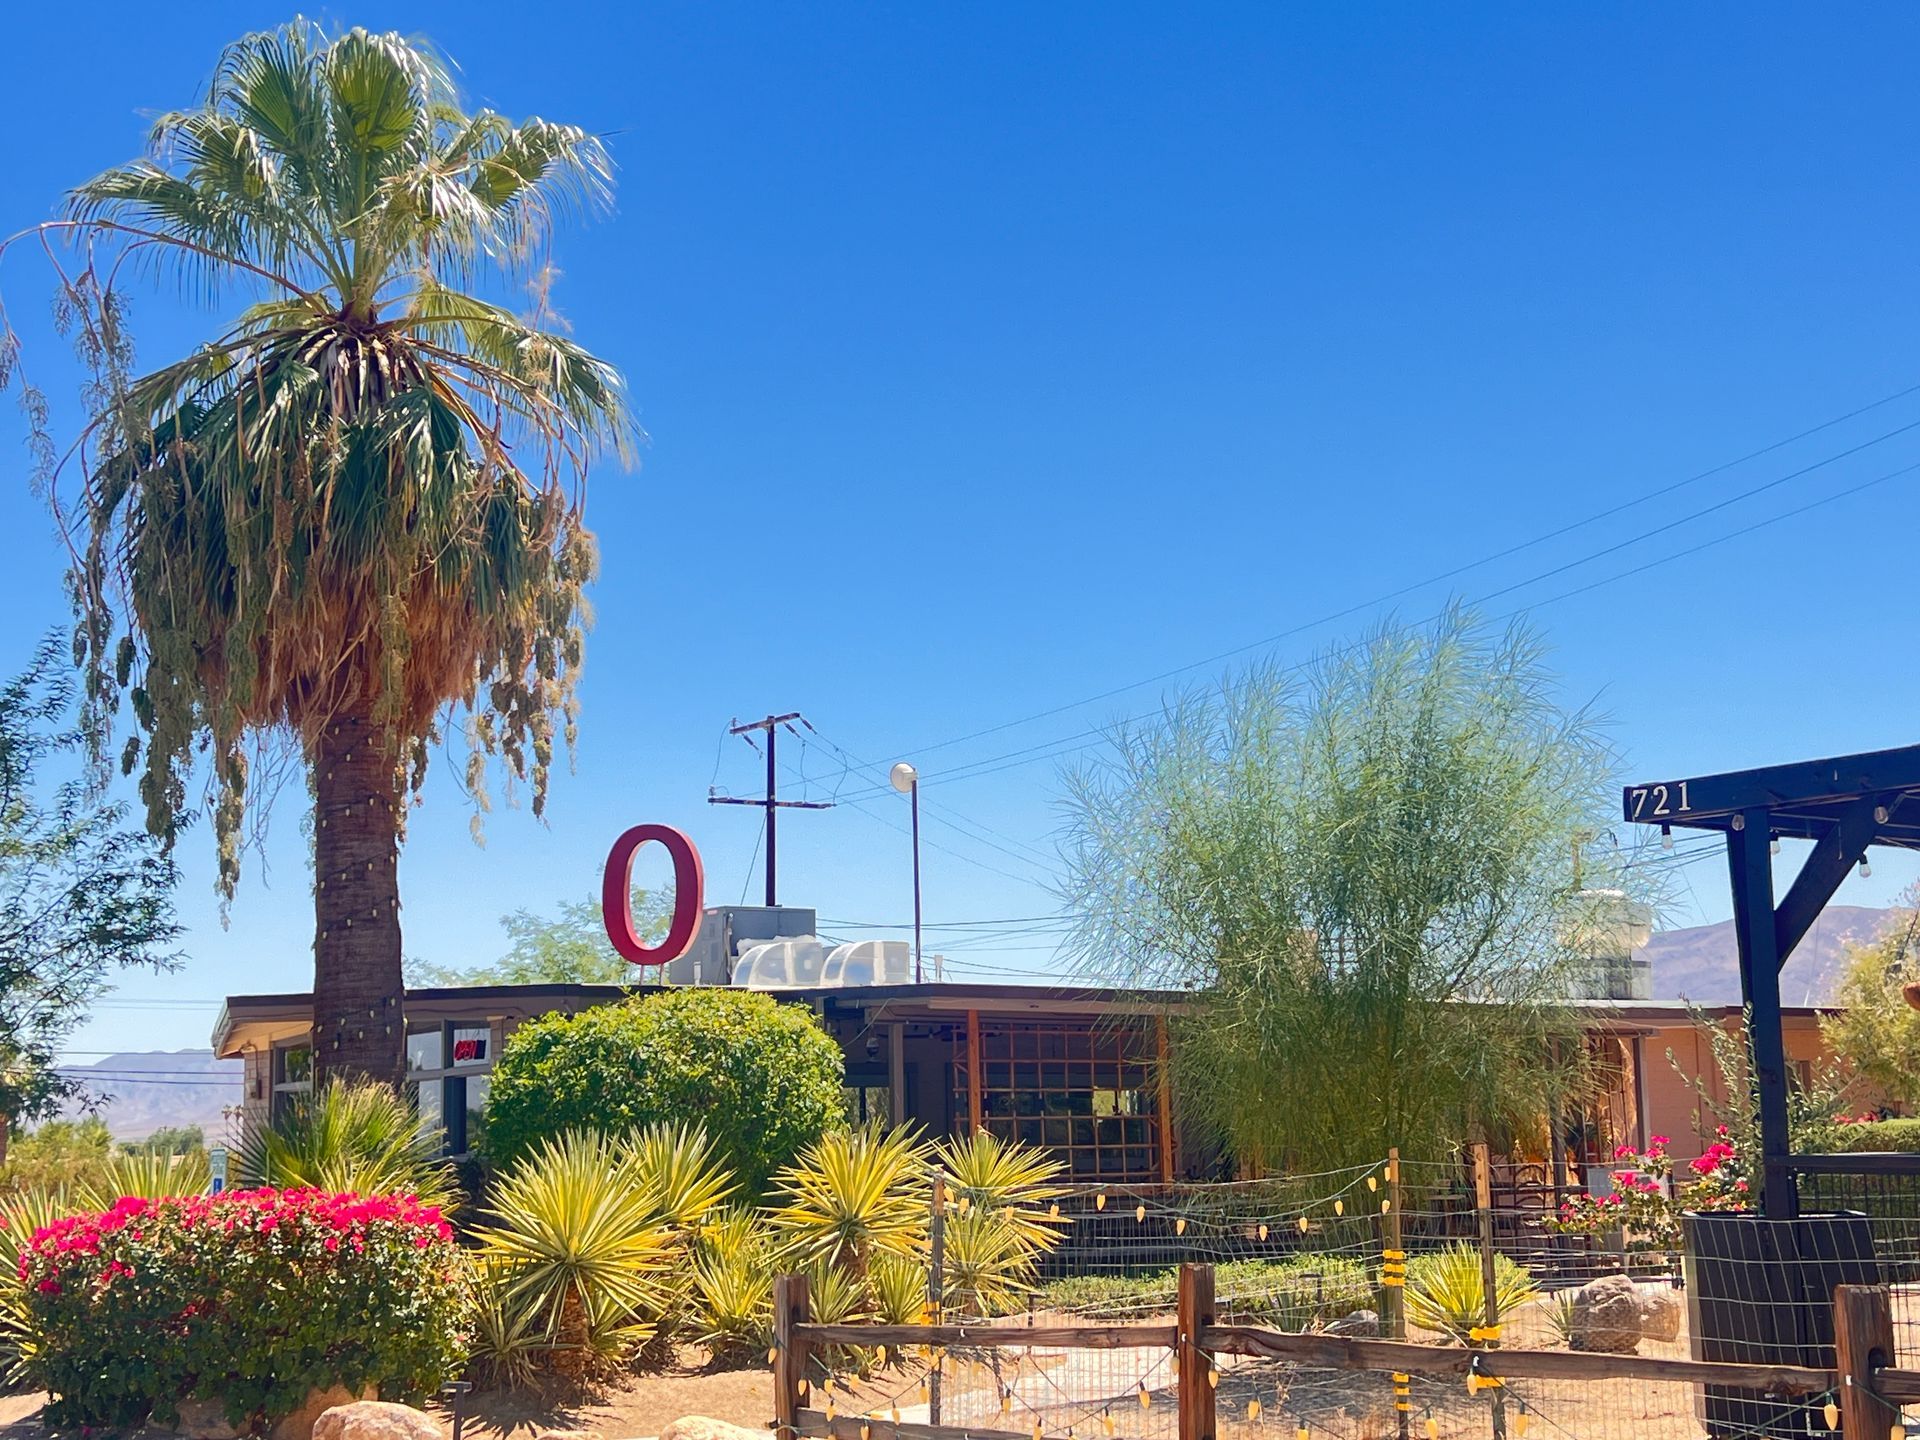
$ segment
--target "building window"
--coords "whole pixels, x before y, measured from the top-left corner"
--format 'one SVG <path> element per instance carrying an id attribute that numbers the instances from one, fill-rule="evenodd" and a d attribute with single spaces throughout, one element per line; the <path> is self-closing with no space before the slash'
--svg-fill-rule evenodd
<path id="1" fill-rule="evenodd" d="M 270 1105 L 270 1115 L 276 1122 L 284 1115 L 296 1095 L 309 1094 L 312 1088 L 312 1049 L 310 1043 L 302 1042 L 275 1046 L 272 1051 L 272 1089 Z"/>
<path id="2" fill-rule="evenodd" d="M 1118 1026 L 1067 1028 L 996 1023 L 981 1025 L 979 1095 L 983 1128 L 1000 1137 L 1051 1149 L 1075 1180 L 1151 1183 L 1162 1179 L 1158 1090 L 1145 1049 L 1145 1036 Z M 954 1114 L 965 1121 L 972 1103 L 964 1040 L 956 1055 Z"/>
<path id="3" fill-rule="evenodd" d="M 483 1134 L 485 1105 L 494 1055 L 491 1026 L 484 1020 L 450 1022 L 410 1031 L 407 1038 L 407 1086 L 423 1132 L 440 1134 L 445 1154 L 456 1157 L 469 1155 Z"/>

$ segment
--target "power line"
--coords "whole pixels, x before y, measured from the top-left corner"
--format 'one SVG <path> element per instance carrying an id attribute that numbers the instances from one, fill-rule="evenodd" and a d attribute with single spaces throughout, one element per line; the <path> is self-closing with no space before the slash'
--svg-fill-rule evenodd
<path id="1" fill-rule="evenodd" d="M 1862 492 L 1920 469 L 1919 463 L 1897 469 L 1664 556 L 1508 611 L 1495 619 L 1511 619 L 1693 555 Z M 977 777 L 1082 750 L 1107 735 L 1107 727 L 1093 727 L 995 756 L 989 756 L 922 777 L 923 784 Z M 1467 602 L 1476 605 L 1662 533 L 1807 472 L 1802 470 L 1590 554 Z M 1336 658 L 1359 650 L 1368 642 L 1360 641 L 1329 650 L 1321 659 Z M 1317 662 L 1310 660 L 1281 668 L 1280 674 L 1296 674 Z M 870 792 L 857 792 L 847 800 L 852 803 Z M 1434 623 L 1445 611 L 1429 616 L 1424 623 Z M 1920 427 L 1920 420 L 1902 429 Z"/>

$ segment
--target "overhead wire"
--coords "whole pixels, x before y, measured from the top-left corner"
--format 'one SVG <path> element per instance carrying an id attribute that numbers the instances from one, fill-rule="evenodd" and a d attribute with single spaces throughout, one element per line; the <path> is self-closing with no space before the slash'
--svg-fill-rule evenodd
<path id="1" fill-rule="evenodd" d="M 909 747 L 907 752 L 922 755 L 1104 700 L 1288 638 L 1492 564 L 1726 472 L 1920 392 L 1920 384 L 1915 384 L 1729 460 L 1470 561 L 1329 613 L 1269 636 L 1105 691 L 941 741 Z M 1841 459 L 1913 429 L 1919 420 L 1874 438 L 1761 488 L 1767 488 Z"/>
<path id="2" fill-rule="evenodd" d="M 1920 462 L 1901 467 L 1696 544 L 1559 593 L 1518 606 L 1493 619 L 1511 619 L 1686 558 L 1920 470 Z M 1069 754 L 1101 742 L 1110 732 L 1110 726 L 1096 726 L 996 756 L 989 756 L 922 777 L 923 782 L 970 779 Z M 1694 515 L 1660 526 L 1583 558 L 1556 567 L 1466 602 L 1472 606 L 1536 582 L 1689 522 Z M 1280 668 L 1281 675 L 1300 673 L 1323 660 L 1357 652 L 1366 641 L 1336 647 L 1321 656 Z M 1429 624 L 1446 613 L 1442 610 L 1427 618 Z"/>

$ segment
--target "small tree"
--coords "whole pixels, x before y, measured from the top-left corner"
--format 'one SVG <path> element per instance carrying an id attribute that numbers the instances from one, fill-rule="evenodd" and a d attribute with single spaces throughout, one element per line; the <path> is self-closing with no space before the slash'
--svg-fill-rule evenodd
<path id="1" fill-rule="evenodd" d="M 55 1066 L 57 1048 L 122 967 L 168 970 L 178 962 L 171 948 L 179 932 L 170 912 L 175 871 L 156 840 L 124 824 L 124 807 L 105 802 L 78 772 L 63 779 L 54 770 L 61 760 L 77 759 L 82 740 L 71 727 L 75 692 L 54 640 L 43 642 L 27 670 L 0 689 L 0 1161 L 4 1161 L 11 1126 L 48 1115 L 83 1087 Z"/>
<path id="2" fill-rule="evenodd" d="M 557 916 L 545 916 L 523 908 L 500 918 L 511 943 L 508 952 L 492 963 L 465 969 L 413 959 L 406 966 L 410 986 L 456 986 L 557 983 L 592 984 L 630 984 L 638 972 L 614 950 L 606 934 L 599 898 L 562 902 Z M 631 906 L 637 934 L 647 943 L 655 943 L 668 932 L 673 900 L 672 893 L 635 889 Z"/>
<path id="3" fill-rule="evenodd" d="M 771 1175 L 838 1121 L 843 1068 L 840 1050 L 804 1007 L 782 1004 L 761 993 L 715 988 L 675 990 L 530 1022 L 510 1035 L 493 1074 L 487 1108 L 488 1146 L 495 1161 L 503 1165 L 530 1151 L 541 1138 L 568 1130 L 619 1134 L 653 1122 L 701 1125 L 749 1195 L 763 1192 Z"/>
<path id="4" fill-rule="evenodd" d="M 1082 917 L 1072 943 L 1083 965 L 1105 978 L 1193 992 L 1170 1012 L 1179 1087 L 1191 1114 L 1248 1164 L 1318 1169 L 1376 1160 L 1395 1144 L 1412 1159 L 1441 1157 L 1476 1128 L 1494 1135 L 1537 1130 L 1553 1089 L 1563 1101 L 1579 1087 L 1549 1056 L 1582 1056 L 1566 997 L 1581 938 L 1571 921 L 1581 889 L 1619 880 L 1620 855 L 1581 845 L 1609 815 L 1608 756 L 1590 716 L 1557 703 L 1537 640 L 1521 628 L 1493 635 L 1460 613 L 1422 634 L 1390 629 L 1320 662 L 1302 682 L 1267 667 L 1243 675 L 1217 697 L 1185 696 L 1155 720 L 1116 731 L 1111 755 L 1071 776 L 1068 908 Z"/>
<path id="5" fill-rule="evenodd" d="M 1897 1104 L 1911 1105 L 1920 1099 L 1920 1014 L 1905 1002 L 1901 986 L 1920 979 L 1920 908 L 1915 908 L 1916 897 L 1910 890 L 1891 924 L 1871 941 L 1847 948 L 1836 998 L 1836 1010 L 1821 1019 L 1821 1033 L 1829 1048 L 1855 1068 L 1860 1078 Z"/>

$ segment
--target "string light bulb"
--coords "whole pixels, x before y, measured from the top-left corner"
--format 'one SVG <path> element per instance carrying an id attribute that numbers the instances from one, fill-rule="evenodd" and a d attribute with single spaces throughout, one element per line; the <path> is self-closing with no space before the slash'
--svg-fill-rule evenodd
<path id="1" fill-rule="evenodd" d="M 1185 1217 L 1180 1217 L 1176 1219 L 1175 1227 L 1177 1235 L 1184 1234 L 1188 1223 Z"/>
<path id="2" fill-rule="evenodd" d="M 1059 1220 L 1061 1213 L 1059 1203 L 1055 1202 L 1050 1205 L 1048 1213 L 1048 1218 L 1052 1220 Z"/>
<path id="3" fill-rule="evenodd" d="M 1103 1411 L 1101 1419 L 1102 1429 L 1105 1435 L 1111 1437 L 1116 1433 L 1116 1424 L 1110 1412 Z"/>
<path id="4" fill-rule="evenodd" d="M 1261 1416 L 1262 1406 L 1258 1397 L 1248 1400 L 1247 1409 L 1247 1417 L 1250 1422 L 1258 1422 Z"/>
<path id="5" fill-rule="evenodd" d="M 1523 1440 L 1527 1433 L 1530 1421 L 1530 1414 L 1523 1406 L 1518 1411 L 1514 1417 L 1514 1428 L 1516 1440 Z"/>
<path id="6" fill-rule="evenodd" d="M 1142 1204 L 1136 1207 L 1135 1217 L 1137 1223 L 1143 1223 L 1146 1216 L 1146 1207 Z"/>
<path id="7" fill-rule="evenodd" d="M 1310 1440 L 1309 1428 L 1305 1425 L 1299 1425 L 1296 1430 L 1296 1440 Z"/>
<path id="8" fill-rule="evenodd" d="M 1344 1214 L 1344 1200 L 1336 1199 L 1333 1206 L 1334 1212 L 1336 1216 L 1340 1216 Z"/>
<path id="9" fill-rule="evenodd" d="M 1144 1410 L 1151 1409 L 1151 1395 L 1143 1381 L 1140 1385 L 1139 1396 L 1140 1407 Z"/>
<path id="10" fill-rule="evenodd" d="M 1863 856 L 1859 863 L 1859 874 L 1862 879 L 1869 878 L 1872 874 L 1870 862 L 1867 857 Z"/>
<path id="11" fill-rule="evenodd" d="M 1770 838 L 1770 854 L 1777 856 L 1781 853 L 1781 842 L 1779 836 L 1775 835 Z"/>
<path id="12" fill-rule="evenodd" d="M 1209 1369 L 1208 1378 L 1209 1388 L 1218 1389 L 1220 1375 L 1216 1366 Z"/>
<path id="13" fill-rule="evenodd" d="M 1438 1421 L 1429 1413 L 1425 1422 L 1425 1429 L 1428 1440 L 1438 1440 L 1439 1432 Z"/>
<path id="14" fill-rule="evenodd" d="M 1267 1240 L 1269 1235 L 1269 1226 L 1263 1222 L 1258 1226 L 1258 1238 L 1263 1242 Z"/>
<path id="15" fill-rule="evenodd" d="M 1107 1196 L 1104 1191 L 1097 1194 L 1095 1199 L 1096 1210 L 1104 1210 L 1107 1202 Z"/>
<path id="16" fill-rule="evenodd" d="M 1831 1430 L 1837 1430 L 1839 1426 L 1840 1412 L 1837 1404 L 1830 1399 L 1823 1407 L 1823 1414 L 1827 1427 Z"/>
<path id="17" fill-rule="evenodd" d="M 1674 843 L 1670 825 L 1664 824 L 1661 827 L 1661 847 L 1663 851 L 1673 851 Z M 1430 1425 L 1435 1423 L 1429 1420 Z"/>
<path id="18" fill-rule="evenodd" d="M 1308 1232 L 1309 1228 L 1309 1218 L 1302 1214 L 1297 1221 L 1299 1231 L 1304 1234 Z"/>

